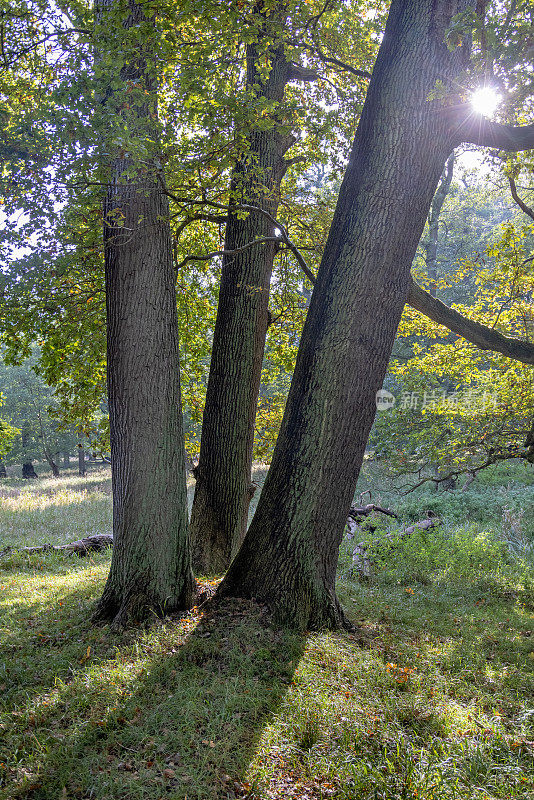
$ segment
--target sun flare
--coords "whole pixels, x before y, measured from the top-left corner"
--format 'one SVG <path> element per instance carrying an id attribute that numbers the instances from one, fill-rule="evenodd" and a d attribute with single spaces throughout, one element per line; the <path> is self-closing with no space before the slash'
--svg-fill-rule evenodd
<path id="1" fill-rule="evenodd" d="M 501 100 L 501 98 L 494 88 L 488 86 L 479 89 L 474 92 L 471 97 L 471 104 L 475 113 L 482 115 L 486 117 L 491 117 L 494 113 Z"/>

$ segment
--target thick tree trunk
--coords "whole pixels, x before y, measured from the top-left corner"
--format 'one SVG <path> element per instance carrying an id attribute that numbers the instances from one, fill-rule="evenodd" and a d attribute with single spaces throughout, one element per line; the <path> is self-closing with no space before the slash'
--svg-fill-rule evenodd
<path id="1" fill-rule="evenodd" d="M 190 525 L 194 566 L 202 573 L 224 572 L 245 536 L 249 504 L 255 488 L 251 480 L 254 427 L 268 320 L 268 308 L 271 272 L 278 244 L 273 241 L 252 246 L 240 253 L 223 257 L 218 307 L 203 420 L 199 464 L 195 471 L 196 485 Z M 249 136 L 248 147 L 234 171 L 231 183 L 231 201 L 263 208 L 275 219 L 278 210 L 280 184 L 287 167 L 284 155 L 295 139 L 274 129 L 255 132 Z M 272 64 L 268 79 L 262 82 L 259 70 L 258 44 L 247 47 L 247 83 L 248 87 L 261 86 L 257 93 L 272 101 L 281 102 L 289 75 L 289 67 L 282 48 L 271 54 Z M 261 237 L 274 237 L 275 225 L 265 215 L 253 212 L 243 219 L 243 213 L 229 212 L 226 227 L 225 250 L 235 250 Z"/>
<path id="2" fill-rule="evenodd" d="M 104 230 L 108 344 L 107 357 L 113 492 L 113 527 L 114 547 L 109 577 L 95 615 L 96 621 L 111 620 L 117 628 L 153 613 L 162 614 L 189 607 L 193 585 L 188 538 L 184 448 L 180 392 L 178 327 L 168 203 L 160 164 L 152 144 L 157 141 L 156 78 L 150 71 L 150 54 L 146 36 L 147 20 L 143 13 L 143 3 L 129 2 L 129 17 L 123 23 L 125 30 L 144 26 L 143 48 L 135 38 L 128 39 L 131 60 L 120 72 L 121 80 L 138 89 L 130 95 L 137 107 L 124 119 L 148 151 L 137 163 L 129 157 L 116 157 L 111 166 L 111 179 L 104 205 Z M 100 0 L 101 26 L 110 21 L 105 12 L 119 9 L 118 0 Z M 121 51 L 111 53 L 115 64 Z M 110 113 L 117 112 L 110 97 Z M 117 29 L 116 47 L 121 36 Z"/>
<path id="3" fill-rule="evenodd" d="M 438 79 L 449 86 L 465 64 L 465 48 L 450 53 L 442 40 L 453 15 L 469 4 L 427 0 L 408 2 L 394 0 L 372 78 L 307 316 L 282 426 L 265 486 L 247 536 L 220 589 L 220 593 L 257 598 L 272 605 L 280 619 L 299 628 L 339 626 L 345 622 L 334 588 L 338 551 L 376 407 L 375 394 L 381 388 L 408 288 L 410 269 L 444 162 L 457 142 L 443 119 L 441 102 L 427 100 Z"/>

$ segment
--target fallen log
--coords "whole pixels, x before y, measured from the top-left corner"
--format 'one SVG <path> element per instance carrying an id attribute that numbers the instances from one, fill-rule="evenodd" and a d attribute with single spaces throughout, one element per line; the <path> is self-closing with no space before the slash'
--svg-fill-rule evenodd
<path id="1" fill-rule="evenodd" d="M 391 517 L 398 519 L 397 514 L 374 503 L 370 503 L 362 506 L 351 506 L 347 521 L 347 526 L 349 530 L 349 538 L 353 538 L 355 532 L 361 521 L 369 516 L 373 512 L 378 512 Z"/>
<path id="2" fill-rule="evenodd" d="M 399 516 L 390 510 L 373 503 L 371 503 L 363 506 L 351 506 L 349 513 L 349 517 L 356 519 L 363 517 L 366 517 L 374 511 L 376 511 L 397 519 Z"/>
<path id="3" fill-rule="evenodd" d="M 356 571 L 361 579 L 369 579 L 372 575 L 373 562 L 369 554 L 368 549 L 380 542 L 387 541 L 391 542 L 394 534 L 388 533 L 369 542 L 361 542 L 356 545 L 353 550 L 352 555 L 353 566 L 351 572 Z M 435 527 L 440 524 L 441 520 L 431 511 L 427 511 L 427 518 L 405 528 L 401 533 L 401 538 L 405 538 L 417 531 L 428 530 Z"/>
<path id="4" fill-rule="evenodd" d="M 83 538 L 62 546 L 56 546 L 48 544 L 37 546 L 18 548 L 13 548 L 9 547 L 3 550 L 0 555 L 5 555 L 14 551 L 24 552 L 30 554 L 41 552 L 46 552 L 61 551 L 80 556 L 85 556 L 91 552 L 97 552 L 113 546 L 113 536 L 110 534 L 101 534 Z"/>
<path id="5" fill-rule="evenodd" d="M 406 528 L 403 533 L 405 535 L 409 535 L 413 533 L 417 530 L 426 530 L 435 527 L 440 523 L 440 519 L 432 513 L 429 517 L 416 523 Z"/>

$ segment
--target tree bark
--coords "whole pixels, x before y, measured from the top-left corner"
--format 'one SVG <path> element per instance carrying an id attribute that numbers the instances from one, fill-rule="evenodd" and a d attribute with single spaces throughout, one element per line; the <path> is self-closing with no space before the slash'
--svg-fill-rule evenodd
<path id="1" fill-rule="evenodd" d="M 6 478 L 7 476 L 7 472 L 5 464 L 2 462 L 0 462 L 0 478 Z"/>
<path id="2" fill-rule="evenodd" d="M 66 451 L 63 454 L 63 462 L 64 468 L 69 468 L 70 466 L 70 453 Z"/>
<path id="3" fill-rule="evenodd" d="M 369 433 L 376 412 L 375 397 L 382 384 L 408 290 L 410 269 L 444 163 L 458 141 L 443 115 L 441 102 L 428 99 L 438 80 L 450 87 L 466 64 L 467 46 L 449 52 L 443 40 L 453 15 L 473 5 L 469 2 L 450 3 L 446 0 L 393 1 L 319 271 L 303 333 L 281 430 L 256 514 L 242 546 L 221 585 L 220 593 L 256 598 L 271 605 L 281 620 L 298 628 L 335 627 L 346 623 L 334 589 L 338 551 Z"/>
<path id="4" fill-rule="evenodd" d="M 109 577 L 94 617 L 95 621 L 111 621 L 116 628 L 142 619 L 152 612 L 160 615 L 190 606 L 193 586 L 188 538 L 184 447 L 180 391 L 178 326 L 168 203 L 157 148 L 157 83 L 150 52 L 156 47 L 154 19 L 144 16 L 144 3 L 129 1 L 127 18 L 120 23 L 118 0 L 100 0 L 97 45 L 101 54 L 107 46 L 115 64 L 121 55 L 121 32 L 134 29 L 132 37 L 126 36 L 127 64 L 109 78 L 134 88 L 130 93 L 132 107 L 123 119 L 144 153 L 138 160 L 123 153 L 118 153 L 110 165 L 111 177 L 103 208 L 106 284 L 108 385 L 112 462 L 114 547 Z M 114 98 L 112 91 L 107 98 L 110 114 L 123 112 L 125 95 Z M 105 34 L 115 24 L 115 39 Z"/>
<path id="5" fill-rule="evenodd" d="M 531 428 L 527 436 L 524 446 L 527 449 L 523 456 L 528 462 L 534 464 L 534 419 L 532 422 Z"/>
<path id="6" fill-rule="evenodd" d="M 52 471 L 53 477 L 59 477 L 60 473 L 59 469 L 47 447 L 46 447 L 44 443 L 45 442 L 44 437 L 42 438 L 43 444 L 43 453 L 46 461 L 50 467 L 51 471 Z"/>
<path id="7" fill-rule="evenodd" d="M 48 463 L 51 469 L 52 473 L 55 478 L 60 477 L 60 471 L 57 465 L 54 461 L 51 456 L 46 456 L 47 463 Z"/>
<path id="8" fill-rule="evenodd" d="M 203 420 L 199 463 L 195 471 L 196 485 L 190 525 L 194 566 L 202 573 L 219 573 L 225 570 L 241 544 L 246 530 L 249 505 L 255 489 L 251 476 L 254 429 L 268 319 L 268 306 L 271 274 L 278 243 L 273 241 L 256 245 L 236 254 L 223 257 L 218 307 Z M 261 207 L 275 219 L 278 210 L 281 181 L 288 166 L 283 156 L 295 140 L 293 136 L 280 133 L 277 119 L 272 129 L 252 131 L 248 138 L 247 148 L 233 172 L 231 183 L 231 202 Z M 247 86 L 270 101 L 281 102 L 291 69 L 280 46 L 270 51 L 271 69 L 267 79 L 261 78 L 258 59 L 265 56 L 258 44 L 248 44 L 247 49 Z M 224 251 L 233 251 L 261 237 L 275 237 L 275 225 L 264 214 L 252 212 L 245 216 L 230 210 L 227 218 Z M 270 35 L 273 19 L 262 17 L 262 37 Z M 277 24 L 282 26 L 285 13 L 275 15 Z"/>

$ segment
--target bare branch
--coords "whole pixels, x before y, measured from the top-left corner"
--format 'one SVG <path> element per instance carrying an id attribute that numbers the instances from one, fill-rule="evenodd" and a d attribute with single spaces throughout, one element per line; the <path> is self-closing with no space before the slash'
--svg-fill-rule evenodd
<path id="1" fill-rule="evenodd" d="M 335 57 L 326 55 L 319 45 L 305 42 L 302 42 L 301 45 L 310 52 L 314 53 L 318 57 L 321 62 L 337 66 L 340 70 L 349 72 L 357 77 L 369 79 L 371 76 L 371 72 L 355 68 Z"/>
<path id="2" fill-rule="evenodd" d="M 517 187 L 514 179 L 510 174 L 509 181 L 512 198 L 525 214 L 527 214 L 530 218 L 534 220 L 534 209 L 530 208 L 519 196 L 517 191 Z"/>
<path id="3" fill-rule="evenodd" d="M 227 216 L 223 215 L 196 214 L 186 218 L 178 227 L 174 235 L 177 240 L 185 228 L 189 225 L 196 221 L 206 221 L 211 222 L 218 223 L 226 221 Z"/>
<path id="4" fill-rule="evenodd" d="M 202 261 L 220 255 L 232 255 L 256 244 L 268 242 L 274 240 L 285 245 L 295 256 L 301 268 L 313 285 L 315 277 L 301 253 L 291 240 L 284 225 L 263 208 L 248 204 L 234 204 L 228 205 L 206 200 L 192 200 L 188 198 L 180 198 L 172 193 L 165 189 L 165 193 L 178 204 L 204 205 L 225 210 L 229 213 L 237 211 L 246 211 L 252 213 L 258 213 L 266 217 L 280 232 L 279 236 L 258 239 L 240 248 L 230 251 L 217 251 L 201 256 L 189 256 L 178 265 L 177 270 L 190 260 Z"/>
<path id="5" fill-rule="evenodd" d="M 442 477 L 429 476 L 424 478 L 416 484 L 412 486 L 402 493 L 404 495 L 411 493 L 424 484 L 431 481 L 437 484 L 448 481 L 452 479 L 456 480 L 460 476 L 468 473 L 474 475 L 479 472 L 500 461 L 508 460 L 526 457 L 524 453 L 519 452 L 519 447 L 517 452 L 493 453 L 487 457 L 485 462 L 476 467 L 471 466 L 464 469 L 453 471 Z"/>
<path id="6" fill-rule="evenodd" d="M 256 245 L 272 242 L 280 242 L 280 237 L 272 236 L 274 237 L 263 237 L 252 241 L 238 248 L 231 250 L 219 250 L 200 255 L 190 255 L 185 258 L 176 266 L 175 270 L 177 271 L 186 264 L 191 261 L 207 261 L 218 256 L 232 256 L 236 254 L 247 250 Z"/>
<path id="7" fill-rule="evenodd" d="M 300 267 L 312 284 L 316 283 L 315 282 L 315 277 L 313 273 L 309 267 L 306 261 L 298 249 L 290 240 L 285 232 L 280 229 L 282 232 L 281 239 L 287 247 L 294 255 Z"/>

